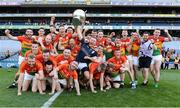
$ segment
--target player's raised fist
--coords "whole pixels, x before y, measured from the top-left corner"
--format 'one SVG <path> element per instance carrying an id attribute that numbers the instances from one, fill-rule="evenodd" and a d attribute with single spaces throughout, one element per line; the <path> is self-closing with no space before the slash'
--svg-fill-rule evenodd
<path id="1" fill-rule="evenodd" d="M 10 34 L 10 30 L 6 29 L 5 32 L 6 35 Z"/>

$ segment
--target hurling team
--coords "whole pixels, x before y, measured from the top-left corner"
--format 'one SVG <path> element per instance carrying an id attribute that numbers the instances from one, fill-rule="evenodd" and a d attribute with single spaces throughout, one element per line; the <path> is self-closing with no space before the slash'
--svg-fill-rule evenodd
<path id="1" fill-rule="evenodd" d="M 17 85 L 18 90 L 16 95 L 22 95 L 22 92 L 25 92 L 30 89 L 33 92 L 38 92 L 41 94 L 45 94 L 49 86 L 50 88 L 49 96 L 54 94 L 54 93 L 64 89 L 71 91 L 75 89 L 78 96 L 82 95 L 81 94 L 80 89 L 88 89 L 93 93 L 97 93 L 97 89 L 100 89 L 100 91 L 105 92 L 112 88 L 125 88 L 125 80 L 131 81 L 127 84 L 132 89 L 136 89 L 137 85 L 147 86 L 149 74 L 153 77 L 154 81 L 153 83 L 155 88 L 159 87 L 160 73 L 160 69 L 162 58 L 162 54 L 161 54 L 163 43 L 167 41 L 172 41 L 172 38 L 168 31 L 169 30 L 165 30 L 155 29 L 152 35 L 147 32 L 143 32 L 142 34 L 139 34 L 139 30 L 134 30 L 134 32 L 129 33 L 128 30 L 121 30 L 121 34 L 116 34 L 113 32 L 108 35 L 104 35 L 104 32 L 101 30 L 89 30 L 80 26 L 75 27 L 75 28 L 71 26 L 67 27 L 63 24 L 59 26 L 58 30 L 56 29 L 55 22 L 55 17 L 51 17 L 50 26 L 50 30 L 45 30 L 43 27 L 39 28 L 37 36 L 33 34 L 33 29 L 26 29 L 25 34 L 21 36 L 13 36 L 9 29 L 5 30 L 5 33 L 8 38 L 17 41 L 21 42 L 21 51 L 18 62 L 19 68 L 15 76 L 13 84 Z M 139 71 L 142 71 L 143 82 L 138 82 L 138 77 Z M 160 35 L 163 31 L 164 36 Z"/>

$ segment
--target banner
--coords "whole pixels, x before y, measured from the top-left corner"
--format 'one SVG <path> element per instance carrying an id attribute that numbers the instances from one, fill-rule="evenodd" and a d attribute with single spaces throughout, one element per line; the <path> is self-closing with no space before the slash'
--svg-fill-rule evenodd
<path id="1" fill-rule="evenodd" d="M 152 30 L 158 28 L 162 29 L 175 30 L 180 30 L 180 26 L 166 26 L 162 25 L 162 27 L 160 24 L 156 26 L 141 26 L 140 24 L 138 25 L 129 26 L 117 25 L 91 25 L 83 26 L 89 29 L 110 29 L 108 30 L 116 29 L 114 30 L 119 29 L 137 29 Z M 36 25 L 32 26 L 34 25 L 24 25 L 26 26 L 22 25 L 14 25 L 6 26 L 8 25 L 4 26 L 2 25 L 1 27 L 0 25 L 0 29 L 25 29 L 29 28 L 34 29 L 38 29 L 42 27 L 46 29 L 49 29 L 49 25 L 43 25 L 45 26 L 38 25 L 34 26 Z M 71 26 L 73 25 L 66 25 L 66 27 Z"/>

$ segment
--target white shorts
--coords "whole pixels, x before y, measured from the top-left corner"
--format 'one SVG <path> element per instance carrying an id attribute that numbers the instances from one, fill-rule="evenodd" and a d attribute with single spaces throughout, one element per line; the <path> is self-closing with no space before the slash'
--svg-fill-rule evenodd
<path id="1" fill-rule="evenodd" d="M 19 56 L 18 62 L 19 66 L 25 58 L 21 56 Z"/>
<path id="2" fill-rule="evenodd" d="M 87 64 L 88 63 L 79 63 L 78 65 L 78 69 L 80 69 L 80 70 L 84 68 L 84 67 L 88 67 Z"/>
<path id="3" fill-rule="evenodd" d="M 132 61 L 133 59 L 132 55 L 128 55 L 127 58 L 129 61 Z"/>
<path id="4" fill-rule="evenodd" d="M 129 64 L 130 64 L 128 60 L 126 60 L 124 64 L 123 63 L 122 67 L 129 68 Z"/>
<path id="5" fill-rule="evenodd" d="M 117 75 L 117 76 L 112 78 L 112 81 L 121 81 L 120 76 L 121 75 Z"/>
<path id="6" fill-rule="evenodd" d="M 133 65 L 138 66 L 139 64 L 138 57 L 134 56 L 133 57 Z"/>
<path id="7" fill-rule="evenodd" d="M 162 55 L 156 55 L 158 56 L 154 56 L 153 55 L 151 64 L 154 64 L 156 60 L 157 61 L 162 61 Z"/>
<path id="8" fill-rule="evenodd" d="M 36 79 L 35 76 L 31 75 L 26 72 L 25 72 L 24 76 L 24 80 L 35 80 Z"/>
<path id="9" fill-rule="evenodd" d="M 58 82 L 65 86 L 67 85 L 67 83 L 66 79 L 61 79 L 57 80 L 60 81 Z"/>

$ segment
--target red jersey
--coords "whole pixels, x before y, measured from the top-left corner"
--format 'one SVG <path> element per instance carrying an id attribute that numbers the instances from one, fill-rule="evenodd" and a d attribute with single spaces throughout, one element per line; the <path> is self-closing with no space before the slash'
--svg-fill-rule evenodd
<path id="1" fill-rule="evenodd" d="M 25 36 L 19 36 L 17 37 L 18 41 L 22 42 L 21 43 L 21 53 L 20 53 L 23 57 L 25 55 L 26 51 L 30 50 L 32 45 L 32 39 L 30 39 Z"/>
<path id="2" fill-rule="evenodd" d="M 23 61 L 20 66 L 20 72 L 23 73 L 26 71 L 28 74 L 34 75 L 35 73 L 39 73 L 38 72 L 43 70 L 43 68 L 42 64 L 38 61 L 36 61 L 34 66 L 32 67 L 30 67 L 27 61 Z"/>
<path id="3" fill-rule="evenodd" d="M 25 54 L 26 59 L 30 53 L 31 54 L 32 54 L 32 50 L 28 50 Z M 42 54 L 42 52 L 39 48 L 37 54 L 34 54 L 37 56 Z"/>
<path id="4" fill-rule="evenodd" d="M 71 52 L 71 55 L 75 58 L 80 50 L 80 47 L 77 45 L 73 47 L 73 48 L 69 46 L 66 48 L 70 48 Z"/>
<path id="5" fill-rule="evenodd" d="M 41 54 L 37 56 L 36 55 L 36 59 L 42 63 L 44 66 L 45 64 L 45 62 L 42 54 Z M 54 57 L 52 56 L 50 56 L 49 60 L 50 60 L 56 68 L 57 64 L 57 63 Z"/>
<path id="6" fill-rule="evenodd" d="M 162 50 L 163 44 L 165 40 L 165 38 L 161 36 L 160 36 L 157 38 L 156 38 L 153 36 L 149 36 L 149 40 L 150 39 L 154 40 L 154 44 L 156 45 L 157 49 L 153 51 L 153 56 L 159 55 L 162 54 Z"/>
<path id="7" fill-rule="evenodd" d="M 112 41 L 111 44 L 107 44 L 109 45 L 105 44 L 103 48 L 104 51 L 109 53 L 114 51 L 116 48 L 114 43 Z"/>
<path id="8" fill-rule="evenodd" d="M 47 45 L 44 41 L 43 43 L 44 47 L 49 50 L 52 51 L 54 48 L 52 44 Z"/>
<path id="9" fill-rule="evenodd" d="M 58 42 L 60 42 L 62 47 L 66 48 L 68 45 L 69 39 L 70 39 L 68 35 L 66 34 L 64 37 L 60 36 L 58 40 Z"/>
<path id="10" fill-rule="evenodd" d="M 74 79 L 78 79 L 78 75 L 76 71 L 77 70 L 71 71 L 69 69 L 69 64 L 63 64 L 61 65 L 60 65 L 57 67 L 59 71 L 59 73 L 65 77 L 66 78 L 74 77 L 72 78 Z"/>
<path id="11" fill-rule="evenodd" d="M 106 41 L 106 40 L 107 39 L 103 37 L 102 39 L 98 40 L 97 39 L 96 46 L 101 46 L 99 45 L 104 46 Z"/>
<path id="12" fill-rule="evenodd" d="M 125 39 L 123 38 L 120 39 L 122 45 L 125 49 L 125 55 L 130 55 L 131 53 L 132 52 L 128 52 L 126 49 L 129 42 L 130 44 L 131 39 L 129 37 Z"/>
<path id="13" fill-rule="evenodd" d="M 106 62 L 109 63 L 113 63 L 114 65 L 114 71 L 119 71 L 123 63 L 124 64 L 126 62 L 126 58 L 124 57 L 120 57 L 120 59 L 115 58 L 117 57 L 113 57 L 111 58 Z"/>
<path id="14" fill-rule="evenodd" d="M 125 56 L 125 52 L 126 52 L 125 46 L 118 46 L 120 47 L 116 47 L 115 49 L 119 49 L 121 53 L 121 56 Z"/>
<path id="15" fill-rule="evenodd" d="M 133 40 L 131 51 L 132 51 L 132 55 L 138 57 L 139 53 L 140 46 L 140 42 L 139 39 L 134 41 Z"/>
<path id="16" fill-rule="evenodd" d="M 59 54 L 56 58 L 56 61 L 58 64 L 59 65 L 66 63 L 68 63 L 68 64 L 72 62 L 74 59 L 71 55 L 68 59 L 65 59 L 63 54 Z"/>

